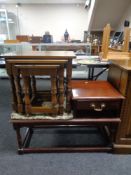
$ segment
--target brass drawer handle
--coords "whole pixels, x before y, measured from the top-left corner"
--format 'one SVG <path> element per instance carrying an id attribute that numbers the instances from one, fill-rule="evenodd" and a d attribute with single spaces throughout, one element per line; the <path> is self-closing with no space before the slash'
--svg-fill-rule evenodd
<path id="1" fill-rule="evenodd" d="M 106 106 L 105 103 L 102 103 L 99 108 L 97 107 L 96 106 L 93 102 L 91 105 L 91 107 L 95 110 L 93 111 L 98 111 L 99 112 L 103 110 Z"/>

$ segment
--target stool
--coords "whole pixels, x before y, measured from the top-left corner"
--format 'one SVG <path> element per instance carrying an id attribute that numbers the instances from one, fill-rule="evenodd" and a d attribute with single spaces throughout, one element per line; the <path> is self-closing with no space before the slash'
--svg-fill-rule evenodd
<path id="1" fill-rule="evenodd" d="M 23 97 L 21 85 L 20 72 L 21 71 L 17 71 L 19 70 L 15 68 L 14 77 L 13 74 L 14 67 L 16 64 L 23 65 L 51 65 L 55 64 L 59 65 L 59 69 L 57 77 L 58 92 L 60 108 L 59 113 L 63 114 L 63 99 L 64 101 L 63 91 L 64 69 L 67 63 L 67 60 L 37 60 L 13 59 L 8 59 L 10 60 L 6 60 L 6 66 L 8 74 L 10 78 L 13 95 L 13 107 L 14 111 L 22 113 L 24 113 L 23 106 L 24 105 L 23 101 Z M 32 94 L 32 96 L 34 96 L 37 90 L 36 87 L 36 81 L 35 76 L 32 75 L 30 78 L 30 85 L 31 85 L 30 89 L 32 89 L 32 92 L 30 91 Z M 65 90 L 66 92 L 66 89 Z"/>
<path id="2" fill-rule="evenodd" d="M 57 110 L 63 106 L 63 101 L 58 100 L 57 87 L 56 83 L 57 81 L 58 70 L 60 66 L 58 65 L 15 65 L 13 68 L 13 73 L 16 81 L 18 75 L 21 74 L 23 81 L 23 87 L 24 97 L 23 97 L 25 104 L 25 112 L 27 115 L 32 114 L 41 113 L 52 114 L 56 114 L 61 110 Z M 37 93 L 32 96 L 32 91 L 30 81 L 30 77 L 37 75 L 49 75 L 51 78 L 51 88 L 50 97 L 48 93 L 47 95 L 41 93 L 37 94 Z M 48 101 L 49 99 L 51 102 L 51 104 L 46 104 L 44 100 L 44 104 L 43 101 L 43 97 L 44 98 L 46 99 L 46 96 Z M 20 99 L 19 93 L 18 93 L 20 90 L 18 85 L 17 88 L 17 99 Z M 64 93 L 62 88 L 61 91 L 60 98 L 63 98 Z M 18 100 L 18 106 L 21 106 L 21 104 L 19 104 L 20 100 Z M 42 105 L 43 102 L 43 106 Z M 62 110 L 61 112 L 63 112 Z"/>

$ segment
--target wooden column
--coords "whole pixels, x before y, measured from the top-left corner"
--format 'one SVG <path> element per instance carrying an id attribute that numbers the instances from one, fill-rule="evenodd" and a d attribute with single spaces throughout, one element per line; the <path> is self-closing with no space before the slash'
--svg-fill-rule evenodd
<path id="1" fill-rule="evenodd" d="M 110 24 L 107 24 L 105 28 L 104 26 L 103 34 L 102 43 L 102 58 L 105 59 L 106 59 L 108 51 L 109 44 L 110 34 L 111 29 Z"/>
<path id="2" fill-rule="evenodd" d="M 124 30 L 124 43 L 122 51 L 124 52 L 128 52 L 129 51 L 129 47 L 130 35 L 130 28 L 129 27 L 125 27 Z"/>

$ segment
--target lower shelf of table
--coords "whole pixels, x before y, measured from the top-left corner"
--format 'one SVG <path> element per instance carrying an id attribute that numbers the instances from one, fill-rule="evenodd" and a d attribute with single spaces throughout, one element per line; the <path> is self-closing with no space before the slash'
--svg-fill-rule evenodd
<path id="1" fill-rule="evenodd" d="M 36 119 L 35 120 L 31 119 L 26 119 L 28 120 L 22 119 L 13 119 L 12 118 L 11 123 L 21 125 L 27 126 L 32 125 L 37 125 L 35 124 L 42 125 L 52 125 L 50 126 L 57 125 L 84 125 L 91 124 L 110 123 L 119 123 L 121 121 L 120 118 L 115 118 L 117 117 L 113 118 L 114 117 L 110 118 L 106 118 L 102 117 L 104 118 L 76 118 L 68 120 L 54 120 L 42 119 L 44 120 L 38 119 L 40 120 Z"/>
<path id="2" fill-rule="evenodd" d="M 108 137 L 106 137 L 106 133 L 103 133 L 101 127 L 85 127 L 87 126 L 81 127 L 66 127 L 60 126 L 62 127 L 47 128 L 49 127 L 43 128 L 27 128 L 26 134 L 24 135 L 22 131 L 22 134 L 23 140 L 21 145 L 20 145 L 18 149 L 18 153 L 26 153 L 53 152 L 85 152 L 83 151 L 90 152 L 108 152 L 112 151 L 113 145 L 112 147 L 112 143 Z M 26 128 L 22 128 L 23 130 Z"/>
<path id="3" fill-rule="evenodd" d="M 52 152 L 104 152 L 108 152 L 113 151 L 113 141 L 112 141 L 114 137 L 112 134 L 112 128 L 110 133 L 106 127 L 107 126 L 115 126 L 115 130 L 120 120 L 120 118 L 101 118 L 94 119 L 84 118 L 75 118 L 77 119 L 63 120 L 11 120 L 16 131 L 17 136 L 18 148 L 18 154 L 27 153 Z M 26 127 L 28 130 L 25 135 L 21 135 L 21 130 L 24 130 Z M 98 138 L 93 142 L 92 138 Z M 94 131 L 93 128 L 97 128 Z M 87 143 L 85 142 L 83 141 L 87 141 Z"/>

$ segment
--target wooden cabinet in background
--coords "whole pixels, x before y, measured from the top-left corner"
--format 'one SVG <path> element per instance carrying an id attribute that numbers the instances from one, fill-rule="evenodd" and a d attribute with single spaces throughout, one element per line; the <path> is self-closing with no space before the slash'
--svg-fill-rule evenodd
<path id="1" fill-rule="evenodd" d="M 101 51 L 101 45 L 92 45 L 91 48 L 91 55 L 99 55 L 99 54 Z"/>

